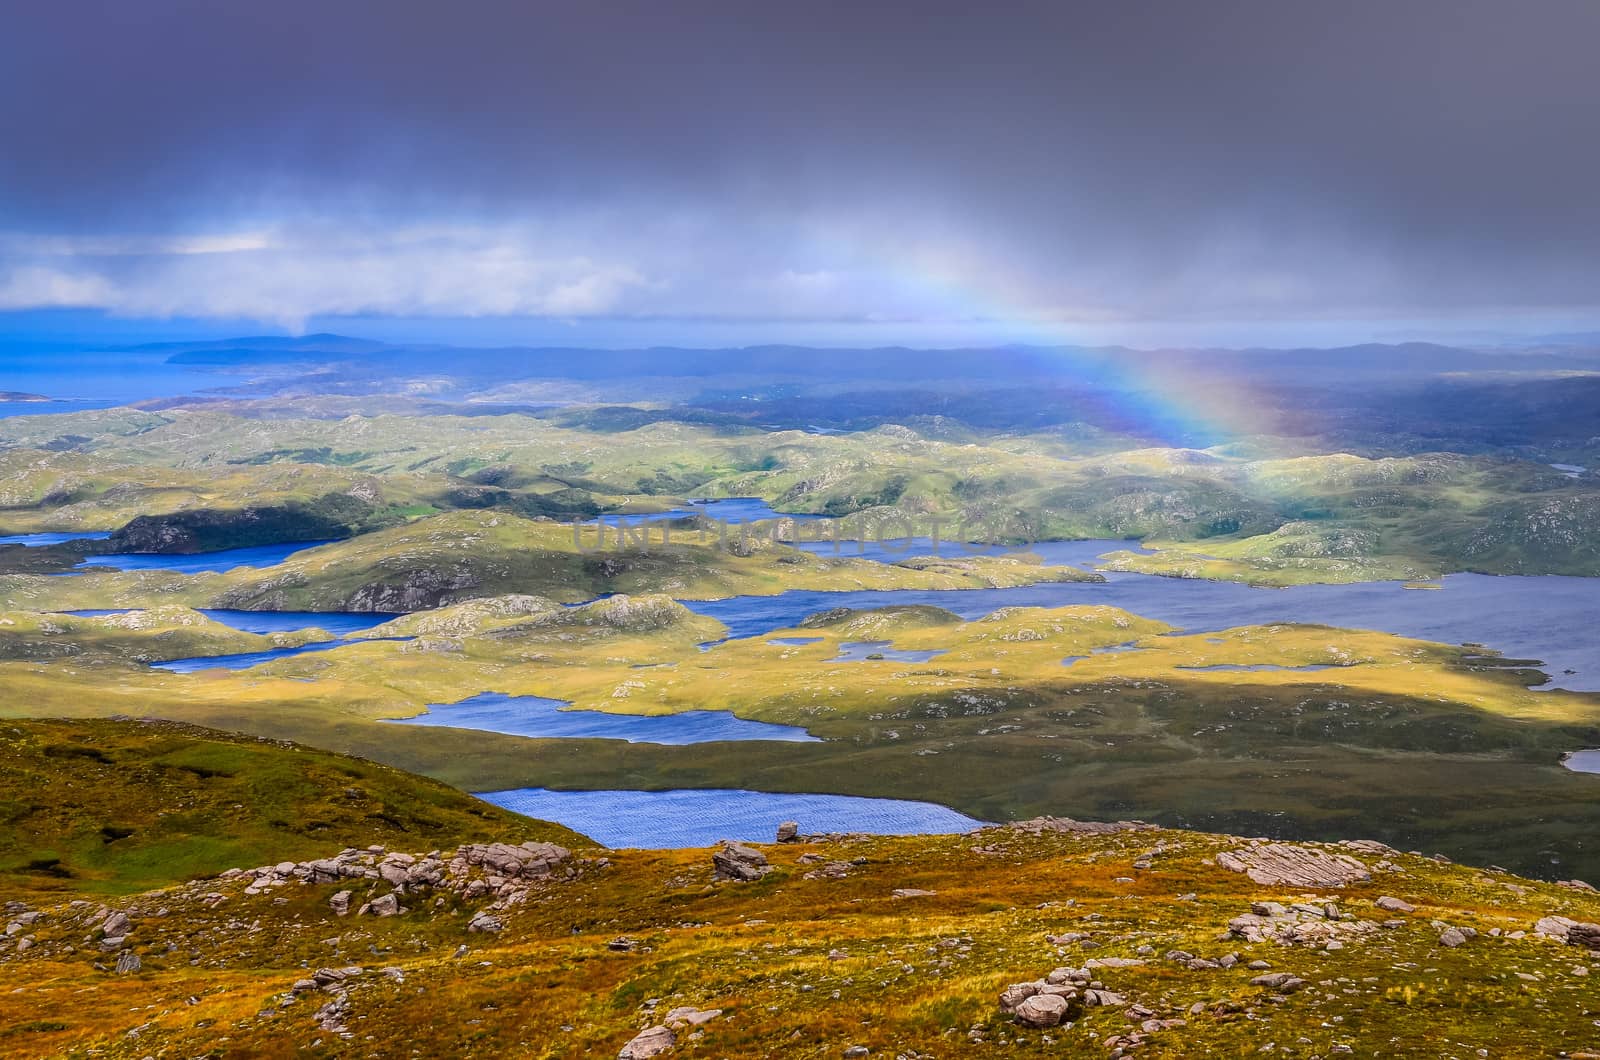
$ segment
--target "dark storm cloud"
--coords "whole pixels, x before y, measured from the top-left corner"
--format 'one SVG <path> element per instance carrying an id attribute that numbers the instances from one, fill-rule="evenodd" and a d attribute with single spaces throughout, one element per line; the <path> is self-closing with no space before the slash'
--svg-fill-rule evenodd
<path id="1" fill-rule="evenodd" d="M 0 42 L 0 230 L 11 233 L 10 302 L 119 303 L 131 311 L 192 312 L 196 306 L 165 289 L 232 281 L 229 308 L 266 316 L 328 311 L 754 313 L 838 315 L 1022 312 L 1061 317 L 1423 313 L 1594 306 L 1599 256 L 1600 4 L 1585 0 L 1310 3 L 756 4 L 293 3 L 14 4 Z M 418 284 L 407 272 L 429 259 L 466 271 L 472 292 L 504 282 L 504 297 L 481 305 L 448 280 Z M 240 260 L 193 266 L 193 237 L 268 232 L 222 248 Z M 319 302 L 318 274 L 391 272 Z M 283 277 L 298 262 L 312 279 L 302 286 Z"/>

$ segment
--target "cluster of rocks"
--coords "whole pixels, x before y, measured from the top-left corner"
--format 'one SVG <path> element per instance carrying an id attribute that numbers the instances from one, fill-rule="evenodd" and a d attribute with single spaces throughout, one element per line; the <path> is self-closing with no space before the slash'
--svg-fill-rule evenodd
<path id="1" fill-rule="evenodd" d="M 1214 958 L 1203 957 L 1188 951 L 1175 949 L 1167 952 L 1165 958 L 1193 971 L 1218 970 L 1232 968 L 1239 964 L 1241 957 L 1237 952 L 1230 952 Z"/>
<path id="2" fill-rule="evenodd" d="M 308 978 L 297 980 L 279 1000 L 279 1008 L 286 1008 L 309 996 L 327 995 L 328 999 L 319 1007 L 313 1018 L 321 1029 L 346 1037 L 350 1036 L 346 1023 L 354 1011 L 349 992 L 368 971 L 359 965 L 335 968 L 319 968 Z M 399 967 L 389 966 L 377 973 L 394 982 L 404 982 L 404 972 Z"/>
<path id="3" fill-rule="evenodd" d="M 7 901 L 4 905 L 4 912 L 6 920 L 4 938 L 0 940 L 0 948 L 4 948 L 6 944 L 14 946 L 16 952 L 23 953 L 35 946 L 36 939 L 30 930 L 44 918 L 45 914 L 31 909 L 26 903 L 18 901 Z"/>
<path id="4" fill-rule="evenodd" d="M 142 959 L 131 949 L 129 937 L 137 926 L 129 913 L 98 903 L 77 899 L 51 912 L 38 911 L 19 901 L 7 901 L 4 906 L 6 920 L 4 937 L 0 937 L 0 952 L 7 950 L 18 956 L 34 951 L 39 941 L 33 930 L 52 923 L 58 927 L 86 931 L 81 941 L 84 947 L 98 950 L 108 956 L 116 954 L 115 962 L 109 965 L 97 962 L 95 966 L 102 970 L 113 970 L 118 974 L 130 974 L 142 970 Z M 78 946 L 69 943 L 55 948 L 56 955 L 78 952 Z"/>
<path id="5" fill-rule="evenodd" d="M 819 866 L 808 870 L 802 876 L 802 880 L 841 879 L 848 877 L 855 864 L 863 863 L 865 859 L 858 859 L 854 862 L 835 860 L 829 860 L 818 854 L 808 853 L 797 859 L 798 864 Z"/>
<path id="6" fill-rule="evenodd" d="M 698 1028 L 722 1015 L 722 1009 L 703 1010 L 686 1006 L 673 1009 L 666 1013 L 661 1023 L 646 1028 L 624 1045 L 618 1055 L 618 1060 L 645 1060 L 670 1050 L 678 1043 L 679 1035 L 688 1032 L 691 1037 L 698 1035 Z"/>
<path id="7" fill-rule="evenodd" d="M 1333 950 L 1341 949 L 1346 942 L 1378 930 L 1381 925 L 1343 912 L 1333 901 L 1311 900 L 1286 905 L 1269 901 L 1253 903 L 1249 913 L 1233 918 L 1224 937 L 1238 938 L 1250 943 L 1272 942 L 1282 945 L 1301 945 Z"/>
<path id="8" fill-rule="evenodd" d="M 1260 842 L 1242 849 L 1221 852 L 1216 857 L 1216 863 L 1223 868 L 1247 875 L 1252 881 L 1265 886 L 1281 886 L 1307 888 L 1333 888 L 1370 880 L 1371 872 L 1367 865 L 1351 856 L 1319 848 L 1295 844 Z"/>
<path id="9" fill-rule="evenodd" d="M 1056 968 L 1043 979 L 1010 984 L 999 996 L 999 1006 L 1002 1012 L 1012 1016 L 1021 1025 L 1038 1028 L 1053 1027 L 1069 1023 L 1069 1017 L 1075 1019 L 1085 1008 L 1100 1006 L 1124 1006 L 1128 1003 L 1124 997 L 1105 988 L 1088 967 L 1078 968 Z"/>
<path id="10" fill-rule="evenodd" d="M 345 849 L 333 857 L 247 869 L 231 869 L 221 875 L 225 879 L 246 879 L 245 895 L 261 894 L 293 883 L 326 884 L 348 881 L 386 885 L 392 889 L 357 906 L 356 915 L 393 916 L 406 912 L 399 897 L 427 890 L 449 891 L 467 899 L 494 898 L 499 908 L 520 902 L 532 885 L 555 878 L 577 876 L 570 850 L 552 843 L 529 842 L 518 845 L 499 843 L 462 845 L 450 856 L 436 850 L 420 854 L 387 851 L 381 846 Z M 337 916 L 350 914 L 354 893 L 343 889 L 332 896 L 328 905 Z M 470 930 L 499 930 L 479 924 Z"/>

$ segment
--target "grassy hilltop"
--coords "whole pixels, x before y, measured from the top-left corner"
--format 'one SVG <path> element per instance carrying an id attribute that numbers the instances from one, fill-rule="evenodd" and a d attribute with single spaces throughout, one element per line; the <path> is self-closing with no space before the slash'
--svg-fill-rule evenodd
<path id="1" fill-rule="evenodd" d="M 535 824 L 441 784 L 377 764 L 287 743 L 165 722 L 93 719 L 0 721 L 0 800 L 6 827 L 0 835 L 0 884 L 7 898 L 49 899 L 78 894 L 121 894 L 268 859 L 306 857 L 351 843 L 390 842 L 426 847 L 499 836 L 513 829 L 541 838 L 571 843 L 580 837 L 557 825 Z"/>

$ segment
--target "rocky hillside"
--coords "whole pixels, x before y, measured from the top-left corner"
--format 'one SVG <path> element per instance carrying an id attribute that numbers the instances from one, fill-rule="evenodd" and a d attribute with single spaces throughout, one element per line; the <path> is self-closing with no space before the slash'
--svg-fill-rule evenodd
<path id="1" fill-rule="evenodd" d="M 1133 1056 L 1597 1056 L 1591 970 L 1600 964 L 1600 895 L 1581 882 L 1541 883 L 1364 841 L 1299 845 L 1123 824 L 1041 819 L 960 836 L 908 838 L 808 834 L 787 822 L 768 846 L 729 843 L 713 850 L 603 851 L 542 841 L 509 827 L 501 841 L 432 849 L 375 842 L 224 873 L 117 900 L 9 901 L 0 953 L 0 1024 L 7 1056 L 269 1056 L 304 1050 L 330 1056 L 762 1057 Z"/>

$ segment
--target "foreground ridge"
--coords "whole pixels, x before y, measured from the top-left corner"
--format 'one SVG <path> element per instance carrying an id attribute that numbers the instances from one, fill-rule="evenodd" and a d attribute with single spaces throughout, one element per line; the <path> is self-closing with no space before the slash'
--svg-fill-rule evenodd
<path id="1" fill-rule="evenodd" d="M 0 1014 L 10 1054 L 127 1056 L 251 1054 L 271 1042 L 343 1055 L 752 1056 L 988 1055 L 1186 1056 L 1247 1051 L 1286 1055 L 1597 1055 L 1600 1034 L 1588 1017 L 1590 959 L 1600 944 L 1600 895 L 1581 882 L 1542 883 L 1367 842 L 1293 844 L 1117 823 L 1044 818 L 955 837 L 809 835 L 787 821 L 774 845 L 730 843 L 711 850 L 608 851 L 517 839 L 420 852 L 352 846 L 319 858 L 236 870 L 118 900 L 8 905 L 0 956 Z"/>

